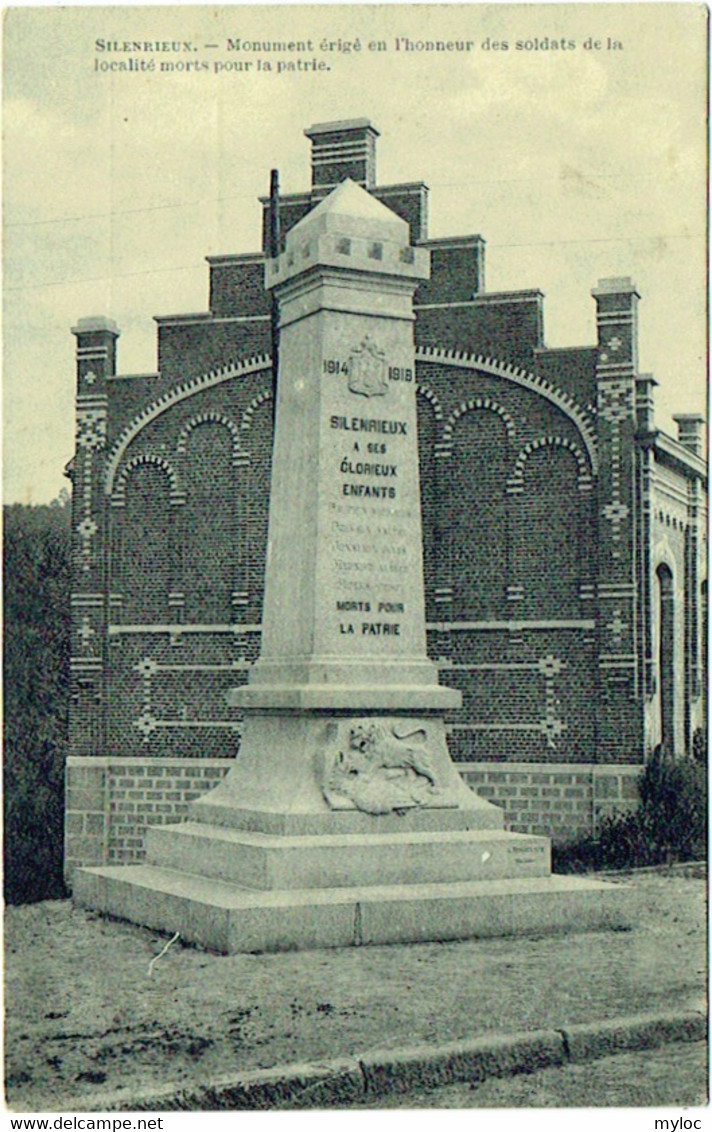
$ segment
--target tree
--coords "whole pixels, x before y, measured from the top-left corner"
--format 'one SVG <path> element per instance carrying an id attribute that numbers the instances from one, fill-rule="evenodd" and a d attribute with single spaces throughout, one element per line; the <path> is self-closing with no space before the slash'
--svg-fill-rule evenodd
<path id="1" fill-rule="evenodd" d="M 5 898 L 8 903 L 24 903 L 66 895 L 62 877 L 64 770 L 68 739 L 70 555 L 70 512 L 68 492 L 52 504 L 39 506 L 11 505 L 4 508 L 4 723 L 5 745 L 4 776 L 5 820 L 4 832 Z"/>

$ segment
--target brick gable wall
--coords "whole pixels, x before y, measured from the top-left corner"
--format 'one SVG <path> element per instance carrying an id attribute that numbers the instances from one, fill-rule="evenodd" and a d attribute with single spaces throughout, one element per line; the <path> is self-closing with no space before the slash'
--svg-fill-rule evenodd
<path id="1" fill-rule="evenodd" d="M 682 754 L 703 719 L 701 592 L 705 583 L 703 474 L 688 467 L 681 444 L 657 466 L 649 379 L 637 374 L 636 292 L 629 280 L 606 280 L 595 290 L 597 345 L 553 351 L 544 346 L 543 297 L 540 291 L 485 293 L 485 243 L 479 235 L 427 241 L 427 190 L 421 183 L 381 187 L 369 184 L 371 191 L 410 222 L 412 238 L 431 249 L 433 270 L 416 297 L 418 416 L 428 650 L 445 682 L 463 691 L 463 708 L 447 718 L 450 751 L 470 784 L 504 807 L 509 828 L 564 836 L 594 829 L 600 813 L 635 803 L 635 772 L 659 737 L 659 613 L 655 570 L 667 561 L 676 583 L 676 746 Z M 240 748 L 240 716 L 224 700 L 259 654 L 273 426 L 269 311 L 262 254 L 210 257 L 210 311 L 158 318 L 158 373 L 130 376 L 116 375 L 116 328 L 107 320 L 81 319 L 77 334 L 77 446 L 73 475 L 73 586 L 70 797 L 67 813 L 68 864 L 140 859 L 146 822 L 180 820 L 196 790 L 217 779 Z M 317 186 L 282 201 L 283 233 L 325 195 Z"/>

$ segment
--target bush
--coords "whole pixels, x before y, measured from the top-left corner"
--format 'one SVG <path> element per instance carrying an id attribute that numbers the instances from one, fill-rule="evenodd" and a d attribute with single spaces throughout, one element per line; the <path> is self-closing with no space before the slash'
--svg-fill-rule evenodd
<path id="1" fill-rule="evenodd" d="M 673 759 L 656 749 L 639 779 L 640 805 L 636 811 L 604 817 L 601 821 L 597 839 L 586 838 L 553 847 L 554 868 L 559 871 L 570 872 L 609 868 L 618 869 L 707 859 L 707 775 L 705 766 L 693 759 Z"/>
<path id="2" fill-rule="evenodd" d="M 66 896 L 62 873 L 64 792 L 63 781 L 67 747 L 69 668 L 69 589 L 70 517 L 67 499 L 49 506 L 14 505 L 4 508 L 4 740 L 4 893 L 7 903 L 23 903 Z"/>
<path id="3" fill-rule="evenodd" d="M 708 754 L 707 728 L 699 728 L 694 731 L 692 742 L 692 756 L 698 762 L 707 766 Z"/>

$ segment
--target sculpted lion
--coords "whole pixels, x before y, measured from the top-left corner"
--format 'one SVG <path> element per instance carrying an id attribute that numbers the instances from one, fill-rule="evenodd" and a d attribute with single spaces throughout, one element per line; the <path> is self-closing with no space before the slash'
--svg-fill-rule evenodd
<path id="1" fill-rule="evenodd" d="M 350 774 L 372 774 L 382 770 L 410 770 L 426 779 L 431 786 L 435 786 L 435 777 L 426 752 L 406 743 L 405 739 L 415 734 L 426 735 L 421 729 L 399 738 L 392 729 L 388 730 L 381 724 L 374 722 L 363 722 L 353 725 L 349 732 L 349 747 L 347 752 L 342 752 L 341 758 L 343 771 Z"/>

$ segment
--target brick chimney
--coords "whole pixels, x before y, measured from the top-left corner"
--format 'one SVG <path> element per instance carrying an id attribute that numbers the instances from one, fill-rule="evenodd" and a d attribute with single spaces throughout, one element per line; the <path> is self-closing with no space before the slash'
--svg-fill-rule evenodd
<path id="1" fill-rule="evenodd" d="M 678 427 L 678 442 L 698 456 L 703 456 L 702 427 L 705 419 L 699 414 L 677 414 L 672 416 Z"/>
<path id="2" fill-rule="evenodd" d="M 376 142 L 379 132 L 367 118 L 347 120 L 315 124 L 303 131 L 312 143 L 312 188 L 329 191 L 348 177 L 370 191 L 376 184 Z"/>
<path id="3" fill-rule="evenodd" d="M 635 405 L 637 428 L 644 433 L 651 433 L 654 429 L 654 389 L 659 385 L 651 374 L 636 374 L 635 383 Z"/>

